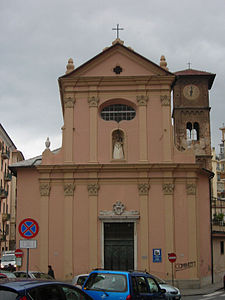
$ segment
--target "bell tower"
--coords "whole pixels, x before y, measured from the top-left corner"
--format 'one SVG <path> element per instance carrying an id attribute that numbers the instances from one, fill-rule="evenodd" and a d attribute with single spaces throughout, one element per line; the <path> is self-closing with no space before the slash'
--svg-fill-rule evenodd
<path id="1" fill-rule="evenodd" d="M 207 169 L 211 169 L 211 144 L 210 121 L 209 92 L 212 86 L 216 74 L 190 69 L 186 69 L 186 70 L 175 72 L 177 79 L 174 86 L 173 93 L 173 108 L 174 130 L 175 146 L 181 151 L 191 148 L 193 149 L 196 155 L 196 162 L 201 163 L 202 167 Z"/>

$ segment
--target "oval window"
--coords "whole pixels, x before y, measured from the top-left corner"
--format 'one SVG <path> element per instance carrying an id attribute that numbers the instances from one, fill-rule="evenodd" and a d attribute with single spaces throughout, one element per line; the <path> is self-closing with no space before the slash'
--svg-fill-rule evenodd
<path id="1" fill-rule="evenodd" d="M 136 112 L 134 108 L 130 106 L 123 104 L 112 104 L 114 105 L 110 105 L 103 108 L 101 112 L 101 118 L 107 121 L 114 121 L 119 122 L 123 120 L 131 120 L 136 116 Z"/>

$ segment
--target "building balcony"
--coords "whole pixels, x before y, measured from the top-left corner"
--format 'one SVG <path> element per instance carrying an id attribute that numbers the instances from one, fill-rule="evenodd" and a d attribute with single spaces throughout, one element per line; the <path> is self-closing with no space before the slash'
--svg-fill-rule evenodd
<path id="1" fill-rule="evenodd" d="M 225 198 L 213 198 L 212 201 L 212 207 L 215 208 L 224 208 L 225 210 Z"/>
<path id="2" fill-rule="evenodd" d="M 4 180 L 7 181 L 11 181 L 12 179 L 12 174 L 8 171 L 9 172 L 5 172 L 4 176 Z"/>
<path id="3" fill-rule="evenodd" d="M 4 188 L 0 188 L 0 199 L 2 199 L 7 198 L 8 194 L 8 190 L 7 192 Z"/>
<path id="4" fill-rule="evenodd" d="M 224 233 L 225 235 L 225 222 L 223 221 L 213 220 L 212 223 L 212 230 L 213 232 Z"/>
<path id="5" fill-rule="evenodd" d="M 7 213 L 3 213 L 2 216 L 2 222 L 5 222 L 10 220 L 10 214 Z"/>

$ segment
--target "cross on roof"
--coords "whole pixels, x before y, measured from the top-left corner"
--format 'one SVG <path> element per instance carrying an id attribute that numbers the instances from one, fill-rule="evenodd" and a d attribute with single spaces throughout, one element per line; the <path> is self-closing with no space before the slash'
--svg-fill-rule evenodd
<path id="1" fill-rule="evenodd" d="M 117 32 L 117 40 L 119 37 L 119 30 L 124 30 L 124 28 L 119 28 L 119 24 L 118 23 L 116 28 L 112 28 L 112 30 L 116 30 Z"/>
<path id="2" fill-rule="evenodd" d="M 191 62 L 188 62 L 189 63 L 187 63 L 189 70 L 191 66 Z"/>

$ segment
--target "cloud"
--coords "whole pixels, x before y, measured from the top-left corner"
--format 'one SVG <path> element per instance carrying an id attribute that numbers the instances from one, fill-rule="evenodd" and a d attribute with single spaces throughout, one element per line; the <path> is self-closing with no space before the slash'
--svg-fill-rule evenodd
<path id="1" fill-rule="evenodd" d="M 0 101 L 1 105 L 0 120 L 19 150 L 23 152 L 26 158 L 40 154 L 47 136 L 50 136 L 53 145 L 57 147 L 61 145 L 61 128 L 63 122 L 57 78 L 65 73 L 68 58 L 72 57 L 76 67 L 98 54 L 115 39 L 117 33 L 111 29 L 118 24 L 125 29 L 119 33 L 127 46 L 131 46 L 134 50 L 157 64 L 163 53 L 166 57 L 170 71 L 176 71 L 187 68 L 187 63 L 191 62 L 191 68 L 203 70 L 217 74 L 215 82 L 211 92 L 212 145 L 217 146 L 221 138 L 219 128 L 224 121 L 224 104 L 223 95 L 224 75 L 223 58 L 225 51 L 225 39 L 223 31 L 225 27 L 225 2 L 220 0 L 170 0 L 144 0 L 140 1 L 128 0 L 119 1 L 91 0 L 41 0 L 37 1 L 31 0 L 3 0 L 0 4 L 0 60 L 1 64 L 0 73 Z"/>

